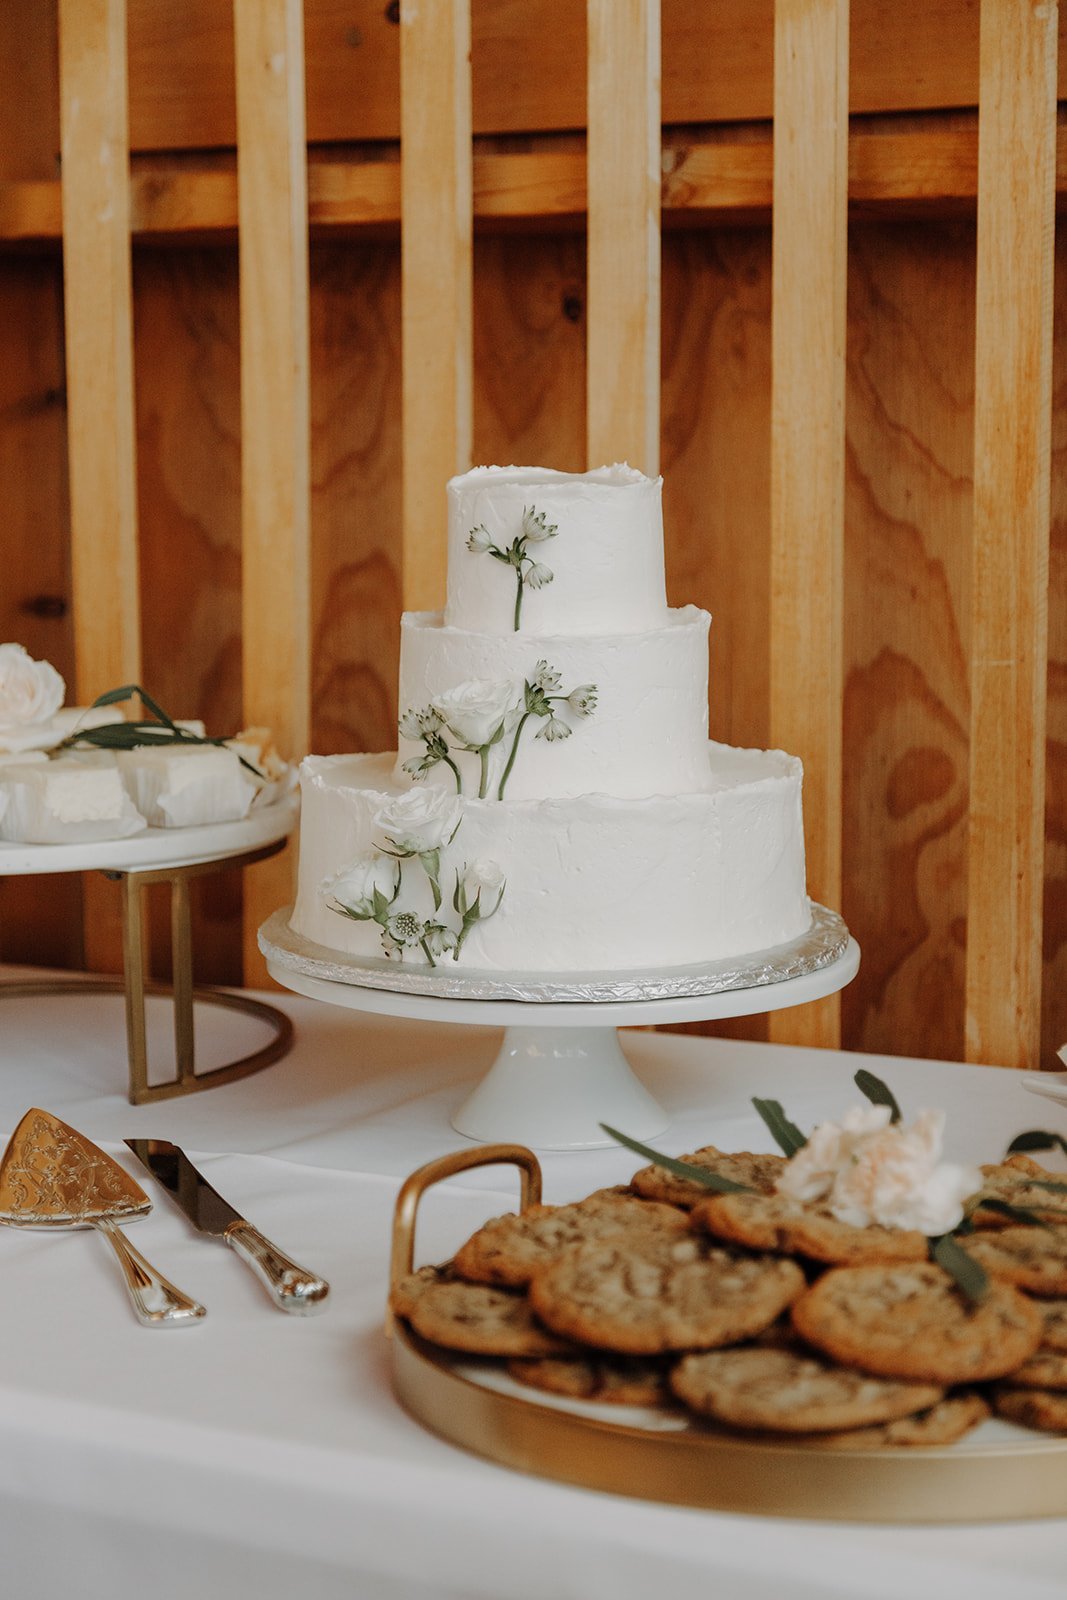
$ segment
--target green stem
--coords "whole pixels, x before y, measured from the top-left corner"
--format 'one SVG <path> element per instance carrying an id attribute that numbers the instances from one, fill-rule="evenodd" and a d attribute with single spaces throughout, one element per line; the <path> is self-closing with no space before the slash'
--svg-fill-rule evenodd
<path id="1" fill-rule="evenodd" d="M 436 963 L 424 937 L 420 942 L 421 946 L 431 967 L 435 967 Z"/>
<path id="2" fill-rule="evenodd" d="M 488 761 L 489 745 L 482 745 L 478 750 L 480 765 L 479 798 L 485 798 L 488 786 Z"/>
<path id="3" fill-rule="evenodd" d="M 523 729 L 532 712 L 527 711 L 523 715 L 517 727 L 511 751 L 499 784 L 497 798 L 502 801 L 505 786 L 513 767 Z"/>
<path id="4" fill-rule="evenodd" d="M 442 757 L 444 762 L 453 772 L 456 782 L 456 793 L 462 793 L 462 779 L 460 771 L 449 756 Z"/>
<path id="5" fill-rule="evenodd" d="M 523 594 L 524 579 L 521 565 L 516 570 L 517 586 L 514 613 L 514 630 L 519 632 Z"/>

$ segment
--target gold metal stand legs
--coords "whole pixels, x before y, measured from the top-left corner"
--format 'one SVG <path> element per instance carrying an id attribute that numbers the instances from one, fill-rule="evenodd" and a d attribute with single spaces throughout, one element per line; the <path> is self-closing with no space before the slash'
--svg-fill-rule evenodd
<path id="1" fill-rule="evenodd" d="M 0 998 L 121 991 L 125 998 L 130 1104 L 146 1104 L 236 1081 L 272 1064 L 290 1051 L 294 1027 L 286 1014 L 264 1002 L 218 990 L 194 987 L 189 888 L 190 878 L 264 859 L 284 847 L 284 839 L 249 852 L 217 861 L 151 869 L 104 872 L 106 877 L 122 884 L 124 971 L 122 979 L 56 980 L 0 983 Z M 231 1063 L 197 1073 L 195 1067 L 194 1003 L 223 1007 L 262 1020 L 273 1029 L 273 1038 L 264 1047 Z M 146 979 L 148 944 L 142 890 L 157 882 L 170 886 L 172 935 L 171 986 Z M 176 1076 L 163 1082 L 149 1083 L 145 1001 L 148 995 L 170 996 L 173 1006 Z"/>

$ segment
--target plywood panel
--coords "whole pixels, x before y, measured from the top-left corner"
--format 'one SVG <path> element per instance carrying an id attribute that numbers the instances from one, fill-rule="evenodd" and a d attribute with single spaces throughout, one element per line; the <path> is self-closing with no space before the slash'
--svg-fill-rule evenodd
<path id="1" fill-rule="evenodd" d="M 1044 1068 L 1056 1065 L 1055 1051 L 1067 1040 L 1067 245 L 1061 240 L 1057 247 L 1054 283 L 1054 332 L 1051 461 L 1051 519 L 1048 700 L 1047 723 L 1046 818 L 1041 1063 Z"/>
<path id="2" fill-rule="evenodd" d="M 589 467 L 624 460 L 651 475 L 658 474 L 659 448 L 660 312 L 660 0 L 588 0 L 588 288 L 587 457 Z"/>
<path id="3" fill-rule="evenodd" d="M 434 609 L 443 605 L 445 588 L 444 485 L 452 475 L 470 466 L 472 439 L 472 159 L 470 93 L 470 0 L 439 0 L 435 7 L 401 4 L 402 224 L 402 271 L 403 595 L 409 609 Z"/>
<path id="4" fill-rule="evenodd" d="M 809 893 L 822 904 L 839 905 L 841 886 L 841 800 L 842 604 L 849 0 L 777 0 L 775 15 L 775 88 L 771 510 L 770 741 L 802 757 L 805 768 L 805 821 Z M 834 997 L 770 1027 L 774 1038 L 780 1026 L 811 1044 L 836 1045 L 839 1035 L 839 1001 Z"/>
<path id="5" fill-rule="evenodd" d="M 396 244 L 315 245 L 311 259 L 313 616 L 312 747 L 318 753 L 395 750 L 401 585 L 400 509 L 400 260 Z"/>
<path id="6" fill-rule="evenodd" d="M 132 119 L 135 149 L 231 147 L 234 141 L 233 42 L 228 8 L 217 0 L 131 0 Z M 474 129 L 478 133 L 581 127 L 585 116 L 585 0 L 473 0 Z M 853 110 L 863 112 L 975 105 L 978 77 L 978 6 L 968 0 L 852 0 Z M 664 115 L 669 123 L 766 119 L 772 114 L 773 0 L 663 0 Z M 306 0 L 310 138 L 316 141 L 394 138 L 400 133 L 396 92 L 399 52 L 396 6 L 381 0 Z"/>
<path id="7" fill-rule="evenodd" d="M 302 11 L 300 0 L 235 0 L 239 185 L 242 472 L 242 697 L 246 722 L 271 727 L 283 754 L 299 759 L 310 745 L 310 422 L 309 418 L 307 206 Z M 264 969 L 255 944 L 257 927 L 291 896 L 294 851 L 245 872 L 246 973 L 263 977 Z"/>
<path id="8" fill-rule="evenodd" d="M 1036 1065 L 1039 1057 L 1041 963 L 1040 928 L 1043 886 L 1054 206 L 1054 159 L 1057 7 L 1042 0 L 1019 0 L 1011 6 L 984 0 L 982 14 L 976 353 L 975 490 L 972 602 L 972 677 L 966 1059 L 1019 1067 Z"/>
<path id="9" fill-rule="evenodd" d="M 842 995 L 844 1041 L 852 1048 L 958 1060 L 963 1050 L 963 971 L 966 916 L 966 825 L 968 770 L 970 537 L 972 515 L 974 226 L 857 226 L 850 238 L 847 470 L 846 491 L 843 911 L 864 952 L 859 975 Z"/>

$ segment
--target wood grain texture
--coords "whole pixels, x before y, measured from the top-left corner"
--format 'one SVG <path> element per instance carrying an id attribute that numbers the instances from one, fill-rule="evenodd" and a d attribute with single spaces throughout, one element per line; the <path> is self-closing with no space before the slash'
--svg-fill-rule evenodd
<path id="1" fill-rule="evenodd" d="M 1034 933 L 1041 923 L 1043 886 L 1054 212 L 1054 158 L 1057 8 L 1054 0 L 1019 0 L 1011 6 L 983 0 L 982 25 L 977 281 L 974 528 L 972 598 L 971 747 L 965 1045 L 967 1059 L 1018 1067 L 1037 1066 L 1040 1046 L 1041 946 Z"/>
<path id="2" fill-rule="evenodd" d="M 215 0 L 130 0 L 130 37 L 133 141 L 136 149 L 215 148 L 234 144 L 233 38 L 228 8 Z M 585 0 L 473 0 L 473 123 L 476 134 L 581 127 L 585 121 Z M 860 113 L 974 106 L 978 96 L 978 5 L 969 0 L 852 0 L 852 109 Z M 768 119 L 773 111 L 773 2 L 765 0 L 663 0 L 664 120 L 672 124 Z M 385 0 L 306 0 L 309 135 L 314 142 L 398 137 L 398 29 Z"/>
<path id="3" fill-rule="evenodd" d="M 844 411 L 847 224 L 848 0 L 776 0 L 775 89 L 771 503 L 770 734 L 772 743 L 802 757 L 809 892 L 821 904 L 839 906 L 841 889 Z M 811 1044 L 835 1045 L 839 1037 L 839 999 L 835 996 L 780 1024 L 772 1018 L 771 1037 L 778 1037 L 780 1026 Z"/>
<path id="4" fill-rule="evenodd" d="M 1067 245 L 1062 239 L 1057 244 L 1054 284 L 1054 329 L 1051 470 L 1049 656 L 1047 696 L 1045 886 L 1043 912 L 1043 958 L 1041 1066 L 1057 1066 L 1055 1053 L 1067 1038 L 1067 319 Z"/>
<path id="5" fill-rule="evenodd" d="M 395 749 L 401 599 L 400 472 L 400 260 L 396 244 L 313 245 L 311 259 L 312 444 L 312 687 L 312 748 L 318 753 Z"/>
<path id="6" fill-rule="evenodd" d="M 854 226 L 850 236 L 845 578 L 844 804 L 842 910 L 864 953 L 858 976 L 842 994 L 843 1038 L 849 1048 L 948 1059 L 962 1057 L 968 776 L 970 547 L 972 526 L 974 229 L 972 224 Z"/>
<path id="7" fill-rule="evenodd" d="M 438 0 L 434 6 L 401 0 L 402 391 L 403 482 L 403 596 L 407 609 L 428 610 L 444 605 L 446 551 L 444 485 L 451 476 L 470 467 L 472 440 L 472 175 L 470 60 L 470 0 Z"/>
<path id="8" fill-rule="evenodd" d="M 297 760 L 310 748 L 310 470 L 308 259 L 302 8 L 299 0 L 235 0 L 240 254 L 243 712 L 246 723 L 270 726 L 284 755 Z M 245 873 L 245 966 L 249 978 L 265 973 L 254 938 L 265 917 L 291 899 L 294 852 L 287 852 Z"/>
<path id="9" fill-rule="evenodd" d="M 658 473 L 660 360 L 660 0 L 588 0 L 588 284 L 587 459 L 590 467 L 623 460 L 653 476 Z"/>

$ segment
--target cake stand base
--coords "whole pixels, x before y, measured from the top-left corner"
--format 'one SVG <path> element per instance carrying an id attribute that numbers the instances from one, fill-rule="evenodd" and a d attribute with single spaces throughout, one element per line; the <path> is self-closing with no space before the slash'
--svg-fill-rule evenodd
<path id="1" fill-rule="evenodd" d="M 821 999 L 847 985 L 858 969 L 861 951 L 850 937 L 838 958 L 801 976 L 708 994 L 649 1000 L 524 1003 L 488 999 L 468 1000 L 396 991 L 315 976 L 300 968 L 304 963 L 275 942 L 285 918 L 280 913 L 266 925 L 273 938 L 260 937 L 270 974 L 279 984 L 306 996 L 353 1010 L 433 1022 L 504 1027 L 503 1044 L 489 1072 L 451 1119 L 451 1126 L 469 1138 L 494 1143 L 519 1143 L 541 1150 L 584 1150 L 612 1145 L 601 1124 L 605 1123 L 642 1140 L 663 1132 L 672 1119 L 636 1078 L 620 1045 L 616 1029 L 759 1014 Z"/>

